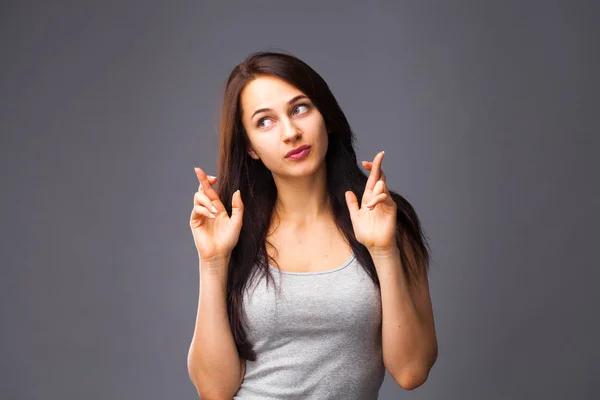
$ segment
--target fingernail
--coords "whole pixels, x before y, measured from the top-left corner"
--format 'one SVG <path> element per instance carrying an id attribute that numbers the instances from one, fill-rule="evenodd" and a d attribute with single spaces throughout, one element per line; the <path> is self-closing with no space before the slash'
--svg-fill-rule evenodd
<path id="1" fill-rule="evenodd" d="M 216 176 L 208 175 L 206 176 L 209 178 L 214 179 L 215 177 Z"/>
<path id="2" fill-rule="evenodd" d="M 218 211 L 214 206 L 211 206 L 211 211 L 215 213 L 219 212 Z"/>
<path id="3" fill-rule="evenodd" d="M 211 213 L 209 216 L 209 218 L 214 219 L 217 217 L 215 215 Z"/>

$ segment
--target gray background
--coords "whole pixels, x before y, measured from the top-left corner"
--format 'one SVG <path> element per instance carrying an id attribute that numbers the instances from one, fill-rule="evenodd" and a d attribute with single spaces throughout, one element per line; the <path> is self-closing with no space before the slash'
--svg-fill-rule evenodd
<path id="1" fill-rule="evenodd" d="M 193 166 L 216 172 L 216 124 L 224 80 L 234 65 L 254 50 L 286 50 L 305 60 L 327 80 L 357 134 L 359 158 L 371 159 L 378 150 L 386 149 L 384 168 L 392 188 L 405 195 L 417 209 L 433 247 L 431 290 L 440 349 L 439 358 L 425 385 L 411 392 L 402 390 L 386 375 L 380 399 L 598 399 L 600 348 L 598 246 L 599 203 L 598 196 L 599 104 L 598 7 L 593 1 L 533 2 L 478 1 L 330 2 L 251 2 L 143 1 L 51 2 L 3 1 L 0 14 L 1 76 L 1 251 L 0 308 L 1 314 L 0 399 L 197 399 L 187 374 L 186 359 L 197 307 L 198 262 L 188 222 L 197 183 Z"/>

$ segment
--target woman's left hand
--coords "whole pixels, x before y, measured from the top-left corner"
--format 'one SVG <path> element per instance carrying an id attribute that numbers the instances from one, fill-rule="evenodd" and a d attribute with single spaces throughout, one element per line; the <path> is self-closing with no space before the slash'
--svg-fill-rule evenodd
<path id="1" fill-rule="evenodd" d="M 396 248 L 396 219 L 397 207 L 388 190 L 384 173 L 381 168 L 384 152 L 380 152 L 375 157 L 372 163 L 363 162 L 363 166 L 370 171 L 360 207 L 356 196 L 352 191 L 345 192 L 346 202 L 349 210 L 356 239 L 370 250 L 386 250 Z"/>

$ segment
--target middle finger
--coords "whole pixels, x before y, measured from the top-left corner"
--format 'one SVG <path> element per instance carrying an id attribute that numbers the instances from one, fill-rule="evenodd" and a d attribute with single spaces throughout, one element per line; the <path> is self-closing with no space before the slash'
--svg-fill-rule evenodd
<path id="1" fill-rule="evenodd" d="M 194 205 L 200 205 L 208 209 L 213 213 L 217 213 L 218 211 L 213 204 L 209 198 L 202 192 L 196 192 L 194 196 Z"/>

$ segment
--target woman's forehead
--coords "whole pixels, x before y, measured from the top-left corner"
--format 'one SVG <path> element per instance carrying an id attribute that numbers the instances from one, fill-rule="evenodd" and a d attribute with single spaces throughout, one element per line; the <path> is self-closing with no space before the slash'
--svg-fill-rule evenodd
<path id="1" fill-rule="evenodd" d="M 304 93 L 294 86 L 279 78 L 268 76 L 261 76 L 249 82 L 241 92 L 241 102 L 242 110 L 252 113 L 255 110 L 263 108 L 272 108 L 285 106 L 288 101 L 295 97 Z"/>

